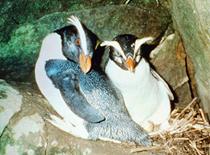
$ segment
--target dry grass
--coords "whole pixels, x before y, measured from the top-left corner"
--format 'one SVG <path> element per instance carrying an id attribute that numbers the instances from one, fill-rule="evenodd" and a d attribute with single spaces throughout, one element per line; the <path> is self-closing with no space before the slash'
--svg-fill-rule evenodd
<path id="1" fill-rule="evenodd" d="M 133 149 L 131 152 L 153 151 L 154 152 L 163 152 L 169 155 L 207 155 L 210 147 L 210 125 L 206 118 L 205 117 L 203 110 L 200 108 L 196 102 L 196 98 L 192 100 L 192 101 L 187 107 L 181 110 L 182 109 L 174 109 L 172 113 L 171 114 L 170 122 L 170 126 L 166 131 L 156 132 L 150 133 L 151 136 L 155 143 L 154 146 L 150 147 L 142 147 Z"/>

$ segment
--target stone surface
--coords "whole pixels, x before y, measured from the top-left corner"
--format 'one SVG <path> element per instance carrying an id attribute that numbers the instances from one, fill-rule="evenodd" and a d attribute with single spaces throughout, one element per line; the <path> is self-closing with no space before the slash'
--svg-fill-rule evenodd
<path id="1" fill-rule="evenodd" d="M 1 152 L 10 155 L 11 153 L 14 154 L 40 154 L 44 154 L 46 145 L 47 145 L 46 138 L 44 130 L 44 122 L 42 118 L 36 112 L 35 114 L 26 116 L 21 118 L 20 119 L 20 120 L 14 123 L 12 123 L 7 127 L 11 130 L 5 132 L 2 137 L 2 141 L 3 141 L 6 133 L 9 134 L 9 138 L 10 138 L 12 142 L 11 143 L 9 142 L 5 144 L 4 148 L 1 149 L 5 151 L 6 152 Z"/>
<path id="2" fill-rule="evenodd" d="M 175 28 L 181 36 L 183 40 L 184 46 L 188 55 L 191 59 L 195 69 L 195 78 L 197 86 L 198 94 L 202 102 L 205 111 L 210 115 L 210 94 L 209 96 L 210 88 L 210 32 L 210 0 L 184 0 L 186 1 L 178 0 L 175 1 L 171 1 L 171 10 Z"/>
<path id="3" fill-rule="evenodd" d="M 3 80 L 0 79 L 0 135 L 1 135 L 3 131 L 9 122 L 9 121 L 16 112 L 20 111 L 21 106 L 22 102 L 22 97 L 19 92 Z"/>
<path id="4" fill-rule="evenodd" d="M 16 125 L 12 127 L 12 131 L 14 134 L 14 139 L 18 139 L 22 136 L 26 136 L 26 137 L 30 134 L 36 133 L 38 132 L 43 133 L 44 122 L 41 117 L 37 114 L 35 114 L 30 116 L 24 117 L 16 124 Z"/>

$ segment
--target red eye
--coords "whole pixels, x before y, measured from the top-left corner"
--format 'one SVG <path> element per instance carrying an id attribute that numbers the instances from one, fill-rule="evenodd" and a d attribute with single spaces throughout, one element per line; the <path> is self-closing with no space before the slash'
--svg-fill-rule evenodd
<path id="1" fill-rule="evenodd" d="M 76 39 L 75 42 L 75 44 L 79 46 L 80 44 L 80 39 Z"/>

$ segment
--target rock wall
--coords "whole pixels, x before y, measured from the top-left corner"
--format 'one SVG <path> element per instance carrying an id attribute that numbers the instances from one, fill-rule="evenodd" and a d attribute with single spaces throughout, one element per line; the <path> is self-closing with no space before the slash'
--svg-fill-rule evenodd
<path id="1" fill-rule="evenodd" d="M 210 0 L 184 0 L 186 1 L 180 0 L 171 0 L 171 11 L 175 29 L 178 31 L 183 41 L 187 54 L 191 59 L 194 66 L 195 72 L 195 78 L 197 86 L 197 90 L 203 106 L 206 112 L 210 115 L 210 8 Z"/>
<path id="2" fill-rule="evenodd" d="M 190 80 L 186 71 L 187 64 L 186 59 L 186 54 L 184 49 L 183 48 L 181 40 L 178 34 L 177 33 L 173 33 L 168 35 L 162 43 L 150 54 L 152 58 L 152 62 L 157 70 L 167 82 L 168 82 L 172 89 L 174 93 L 175 98 L 174 103 L 177 104 L 173 106 L 175 106 L 184 107 L 188 105 L 192 99 L 192 93 L 190 87 Z"/>
<path id="3" fill-rule="evenodd" d="M 13 88 L 3 80 L 0 79 L 0 135 L 2 134 L 5 128 L 9 122 L 10 120 L 16 112 L 20 111 L 20 110 L 22 103 L 22 97 L 19 92 L 15 89 Z"/>

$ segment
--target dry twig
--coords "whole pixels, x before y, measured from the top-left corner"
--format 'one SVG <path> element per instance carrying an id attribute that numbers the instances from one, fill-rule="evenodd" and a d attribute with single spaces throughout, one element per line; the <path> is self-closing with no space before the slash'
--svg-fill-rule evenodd
<path id="1" fill-rule="evenodd" d="M 153 140 L 156 144 L 156 146 L 148 147 L 142 147 L 133 149 L 131 152 L 140 152 L 145 151 L 160 152 L 164 152 L 171 155 L 176 154 L 183 155 L 187 154 L 194 155 L 207 155 L 207 152 L 210 147 L 210 127 L 209 123 L 205 117 L 203 110 L 199 108 L 196 109 L 195 102 L 197 98 L 195 98 L 182 110 L 176 109 L 171 113 L 171 117 L 169 121 L 170 122 L 170 126 L 167 130 L 163 131 L 159 131 L 151 133 L 150 134 Z"/>

